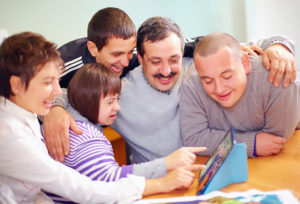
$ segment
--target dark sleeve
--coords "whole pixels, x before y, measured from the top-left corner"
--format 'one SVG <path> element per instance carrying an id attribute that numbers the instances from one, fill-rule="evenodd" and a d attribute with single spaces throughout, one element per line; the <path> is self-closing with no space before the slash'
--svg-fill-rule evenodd
<path id="1" fill-rule="evenodd" d="M 195 38 L 190 39 L 186 39 L 184 50 L 184 57 L 188 57 L 192 58 L 193 56 L 194 50 L 197 44 L 203 37 L 204 36 L 200 36 Z"/>
<path id="2" fill-rule="evenodd" d="M 68 85 L 70 81 L 76 72 L 85 64 L 91 63 L 95 63 L 96 62 L 94 57 L 92 57 L 88 50 L 87 45 L 87 39 L 85 38 L 81 38 L 67 43 L 58 48 L 58 50 L 61 54 L 61 56 L 64 61 L 65 65 L 64 70 L 61 75 L 60 82 L 60 86 L 63 88 L 67 88 Z"/>
<path id="3" fill-rule="evenodd" d="M 134 54 L 132 59 L 130 61 L 128 66 L 124 68 L 122 75 L 120 77 L 122 78 L 123 77 L 129 72 L 138 66 L 139 66 L 139 62 L 136 54 Z"/>

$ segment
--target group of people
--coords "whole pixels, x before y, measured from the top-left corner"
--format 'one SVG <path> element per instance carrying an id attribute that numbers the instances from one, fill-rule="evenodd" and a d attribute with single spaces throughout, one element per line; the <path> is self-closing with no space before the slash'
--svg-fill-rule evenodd
<path id="1" fill-rule="evenodd" d="M 135 26 L 127 14 L 118 8 L 105 8 L 98 11 L 89 22 L 87 37 L 72 41 L 57 49 L 54 44 L 37 34 L 28 32 L 13 35 L 4 40 L 0 49 L 0 184 L 11 193 L 11 197 L 0 195 L 5 199 L 12 199 L 17 202 L 30 203 L 45 200 L 64 203 L 70 201 L 81 203 L 112 203 L 126 200 L 131 201 L 153 193 L 168 192 L 178 188 L 186 188 L 192 183 L 194 175 L 193 171 L 203 169 L 204 165 L 193 164 L 197 155 L 210 155 L 230 127 L 235 129 L 237 142 L 246 142 L 248 157 L 265 156 L 279 153 L 296 128 L 300 128 L 300 79 L 296 77 L 296 70 L 294 58 L 295 44 L 290 38 L 277 36 L 255 42 L 257 46 L 242 46 L 230 35 L 223 33 L 213 33 L 185 43 L 183 33 L 176 23 L 165 17 L 153 17 L 146 20 L 136 32 Z M 119 166 L 114 157 L 111 145 L 103 133 L 102 126 L 112 126 L 127 142 L 132 158 L 129 165 Z M 36 114 L 41 116 L 43 123 L 41 129 Z"/>

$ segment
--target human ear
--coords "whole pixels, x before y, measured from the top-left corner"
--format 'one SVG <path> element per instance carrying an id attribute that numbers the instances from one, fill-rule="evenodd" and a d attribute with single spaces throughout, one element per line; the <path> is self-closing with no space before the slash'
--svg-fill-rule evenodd
<path id="1" fill-rule="evenodd" d="M 243 53 L 242 56 L 242 63 L 246 74 L 249 74 L 251 72 L 251 68 L 250 64 L 249 55 L 245 53 Z"/>
<path id="2" fill-rule="evenodd" d="M 19 93 L 20 93 L 21 90 L 23 90 L 23 86 L 24 84 L 21 79 L 20 77 L 13 75 L 10 78 L 10 84 L 12 93 L 15 95 Z"/>
<path id="3" fill-rule="evenodd" d="M 141 65 L 143 64 L 143 58 L 138 52 L 137 54 L 138 60 Z"/>
<path id="4" fill-rule="evenodd" d="M 91 41 L 88 41 L 87 44 L 88 49 L 92 56 L 95 57 L 96 56 L 98 52 L 98 48 L 97 48 L 96 44 Z"/>

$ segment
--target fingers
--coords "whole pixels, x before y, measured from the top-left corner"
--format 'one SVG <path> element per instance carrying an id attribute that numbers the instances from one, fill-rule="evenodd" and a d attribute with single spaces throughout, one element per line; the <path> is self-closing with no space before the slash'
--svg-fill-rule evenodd
<path id="1" fill-rule="evenodd" d="M 52 137 L 48 137 L 49 134 L 46 134 L 47 130 L 46 128 L 45 130 L 45 125 L 43 125 L 43 129 L 45 142 L 49 155 L 54 158 L 54 151 L 55 147 L 54 140 L 51 140 Z"/>
<path id="2" fill-rule="evenodd" d="M 273 141 L 275 144 L 284 145 L 286 143 L 286 139 L 282 137 L 275 137 Z"/>
<path id="3" fill-rule="evenodd" d="M 248 55 L 254 56 L 258 56 L 257 55 L 252 49 L 247 49 L 247 51 L 246 51 Z"/>
<path id="4" fill-rule="evenodd" d="M 273 44 L 264 52 L 263 57 L 263 63 L 266 69 L 270 71 L 268 79 L 275 87 L 279 86 L 284 75 L 284 77 L 283 84 L 281 85 L 285 88 L 288 87 L 289 83 L 293 82 L 295 80 L 296 76 L 296 72 L 295 59 L 291 52 L 284 46 L 280 44 Z"/>
<path id="5" fill-rule="evenodd" d="M 264 51 L 263 49 L 258 46 L 254 45 L 249 47 L 254 51 L 256 52 L 254 53 L 257 53 L 259 55 L 263 55 Z"/>
<path id="6" fill-rule="evenodd" d="M 182 168 L 179 172 L 178 177 L 177 177 L 180 184 L 179 188 L 184 188 L 189 187 L 192 183 L 194 179 L 195 175 L 196 174 L 191 171 L 201 170 L 205 168 L 205 165 L 202 165 L 199 164 L 195 165 L 189 165 Z"/>
<path id="7" fill-rule="evenodd" d="M 255 45 L 250 46 L 244 45 L 240 45 L 242 52 L 252 56 L 257 56 L 259 54 L 261 55 L 264 51 L 259 47 Z"/>
<path id="8" fill-rule="evenodd" d="M 285 88 L 287 88 L 290 82 L 292 82 L 292 76 L 293 72 L 292 69 L 292 65 L 289 63 L 287 63 L 286 66 L 285 77 L 284 75 L 283 86 Z"/>
<path id="9" fill-rule="evenodd" d="M 201 170 L 205 168 L 206 166 L 207 165 L 197 164 L 192 164 L 194 165 L 185 166 L 184 168 L 187 170 L 192 171 Z"/>
<path id="10" fill-rule="evenodd" d="M 70 144 L 69 140 L 70 142 L 69 135 L 69 130 L 70 129 L 66 128 L 62 131 L 63 133 L 60 137 L 61 141 L 62 149 L 59 150 L 63 152 L 59 152 L 58 154 L 60 158 L 60 161 L 63 161 L 64 160 L 64 156 L 68 155 L 70 152 Z"/>
<path id="11" fill-rule="evenodd" d="M 292 73 L 291 82 L 294 82 L 296 78 L 296 71 L 297 73 L 296 69 L 296 65 L 294 60 L 291 64 L 292 69 Z"/>
<path id="12" fill-rule="evenodd" d="M 74 117 L 70 117 L 70 128 L 75 134 L 80 135 L 82 134 L 82 131 L 78 126 L 73 118 Z"/>
<path id="13" fill-rule="evenodd" d="M 46 145 L 49 153 L 55 160 L 62 161 L 64 160 L 65 153 L 69 153 L 69 137 L 70 117 L 69 115 L 63 108 L 59 107 L 53 107 L 48 114 L 44 117 L 43 126 L 44 133 Z"/>
<path id="14" fill-rule="evenodd" d="M 263 64 L 266 69 L 266 70 L 270 70 L 270 66 L 271 66 L 269 57 L 268 57 L 267 53 L 264 53 L 263 56 L 262 60 Z M 271 82 L 270 79 L 270 73 L 269 76 L 269 80 L 272 84 L 273 79 Z"/>
<path id="15" fill-rule="evenodd" d="M 64 157 L 65 155 L 63 151 L 64 148 L 62 143 L 62 139 L 60 139 L 64 136 L 62 134 L 60 137 L 56 137 L 55 142 L 54 140 L 55 146 L 53 154 L 54 153 L 53 157 L 54 155 L 54 159 L 59 161 L 62 162 L 64 161 Z"/>
<path id="16" fill-rule="evenodd" d="M 207 150 L 207 147 L 185 147 L 189 152 L 194 153 L 203 152 Z"/>
<path id="17" fill-rule="evenodd" d="M 276 72 L 276 73 L 273 83 L 275 87 L 278 87 L 280 85 L 281 81 L 281 80 L 283 77 L 284 71 L 285 73 L 286 62 L 284 61 L 273 60 L 274 64 L 272 62 L 271 65 L 271 70 L 275 70 Z"/>
<path id="18" fill-rule="evenodd" d="M 278 60 L 272 60 L 270 63 L 270 68 L 269 77 L 269 81 L 272 83 L 274 83 L 274 81 L 276 77 L 278 66 L 279 63 Z"/>

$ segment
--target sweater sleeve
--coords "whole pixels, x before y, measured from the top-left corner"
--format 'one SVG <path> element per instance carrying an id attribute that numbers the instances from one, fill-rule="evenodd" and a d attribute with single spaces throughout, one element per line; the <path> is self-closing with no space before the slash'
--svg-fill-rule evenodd
<path id="1" fill-rule="evenodd" d="M 180 121 L 181 134 L 184 142 L 184 146 L 207 146 L 207 151 L 198 154 L 203 155 L 211 155 L 216 146 L 219 144 L 222 138 L 225 134 L 225 131 L 219 130 L 214 130 L 209 128 L 208 121 L 205 109 L 199 95 L 198 90 L 201 89 L 199 82 L 197 80 L 197 75 L 195 70 L 192 74 L 190 70 L 184 78 L 183 82 L 180 89 L 179 99 Z"/>
<path id="2" fill-rule="evenodd" d="M 281 85 L 277 88 L 270 86 L 269 91 L 265 90 L 264 92 L 268 92 L 270 93 L 264 105 L 264 115 L 265 123 L 264 127 L 262 131 L 266 132 L 289 139 L 292 135 L 295 130 L 300 119 L 300 81 L 298 76 L 295 82 L 288 87 L 284 89 Z"/>
<path id="3" fill-rule="evenodd" d="M 139 176 L 143 176 L 148 179 L 150 179 L 162 177 L 167 175 L 166 167 L 166 163 L 164 158 L 159 158 L 161 159 L 156 159 L 152 161 L 147 162 L 133 165 L 133 174 Z"/>
<path id="4" fill-rule="evenodd" d="M 85 123 L 77 122 L 77 124 L 83 132 L 83 134 L 79 136 L 74 134 L 70 129 L 70 153 L 65 159 L 64 164 L 72 168 L 89 177 L 93 180 L 108 181 L 115 181 L 127 176 L 128 174 L 132 174 L 132 165 L 127 165 L 119 166 L 115 160 L 111 144 L 105 137 L 102 132 L 97 129 L 89 124 Z"/>
<path id="5" fill-rule="evenodd" d="M 274 36 L 267 38 L 260 39 L 258 40 L 253 40 L 246 43 L 246 45 L 257 45 L 263 49 L 264 50 L 265 50 L 269 47 L 274 44 L 281 44 L 287 47 L 294 56 L 295 56 L 295 43 L 291 38 L 284 36 L 278 35 L 280 36 Z"/>
<path id="6" fill-rule="evenodd" d="M 53 106 L 60 106 L 66 109 L 66 108 L 68 104 L 69 103 L 67 94 L 67 90 L 66 88 L 62 88 L 62 94 L 58 96 L 55 96 L 57 97 L 53 100 L 52 105 Z"/>
<path id="7" fill-rule="evenodd" d="M 193 58 L 193 56 L 194 50 L 197 44 L 203 37 L 204 36 L 197 36 L 199 37 L 185 39 L 184 55 L 182 56 L 186 57 Z"/>

